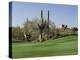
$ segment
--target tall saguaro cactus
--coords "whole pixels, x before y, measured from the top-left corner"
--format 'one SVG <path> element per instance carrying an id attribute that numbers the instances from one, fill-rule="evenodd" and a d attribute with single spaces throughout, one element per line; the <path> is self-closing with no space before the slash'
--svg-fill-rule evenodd
<path id="1" fill-rule="evenodd" d="M 49 9 L 48 11 L 48 20 L 47 18 L 48 22 L 47 25 L 48 23 L 48 38 L 49 36 Z"/>
<path id="2" fill-rule="evenodd" d="M 40 35 L 41 35 L 41 41 L 43 41 L 44 38 L 43 35 L 45 35 L 43 31 L 45 30 L 45 28 L 48 30 L 47 32 L 47 37 L 46 38 L 48 38 L 49 37 L 49 11 L 48 11 L 48 18 L 47 19 L 48 21 L 47 21 L 47 24 L 46 21 L 44 21 L 44 19 L 43 19 L 43 11 L 41 10 L 41 20 L 42 20 L 42 24 L 40 25 L 38 23 L 39 31 L 40 31 Z M 47 28 L 46 28 L 47 27 Z"/>
<path id="3" fill-rule="evenodd" d="M 42 36 L 43 30 L 43 26 L 42 28 L 43 24 L 43 11 L 41 9 L 41 18 L 42 22 L 40 31 L 41 37 L 41 41 L 43 39 Z"/>
<path id="4" fill-rule="evenodd" d="M 43 18 L 43 10 L 41 10 L 41 14 L 42 26 L 44 21 Z"/>
<path id="5" fill-rule="evenodd" d="M 38 24 L 39 29 L 41 37 L 41 42 L 43 39 L 43 31 L 45 27 L 43 16 L 43 11 L 41 9 L 41 16 L 42 24 L 40 25 Z"/>

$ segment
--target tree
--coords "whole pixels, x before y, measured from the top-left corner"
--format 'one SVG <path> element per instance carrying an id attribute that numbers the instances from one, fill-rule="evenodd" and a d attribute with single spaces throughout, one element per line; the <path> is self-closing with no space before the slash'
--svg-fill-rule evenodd
<path id="1" fill-rule="evenodd" d="M 25 40 L 29 41 L 28 42 L 32 40 L 30 40 L 31 36 L 31 32 L 32 30 L 31 26 L 31 22 L 27 17 L 27 20 L 25 21 L 23 29 Z"/>
<path id="2" fill-rule="evenodd" d="M 63 24 L 62 23 L 62 27 L 65 31 L 66 30 L 68 26 Z"/>
<path id="3" fill-rule="evenodd" d="M 78 28 L 77 27 L 73 27 L 72 30 L 74 34 L 77 34 Z"/>
<path id="4" fill-rule="evenodd" d="M 29 41 L 33 41 L 38 40 L 39 35 L 39 31 L 38 24 L 41 24 L 41 20 L 37 18 L 33 19 L 30 21 L 28 18 L 24 23 L 24 28 L 23 28 L 25 40 Z"/>
<path id="5" fill-rule="evenodd" d="M 18 40 L 23 40 L 24 39 L 22 29 L 18 26 L 16 27 L 12 27 L 12 38 Z"/>

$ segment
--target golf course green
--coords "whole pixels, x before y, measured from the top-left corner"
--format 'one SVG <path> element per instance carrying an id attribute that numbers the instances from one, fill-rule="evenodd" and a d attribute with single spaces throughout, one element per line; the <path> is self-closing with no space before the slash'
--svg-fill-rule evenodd
<path id="1" fill-rule="evenodd" d="M 78 43 L 78 39 L 77 36 L 66 36 L 64 37 L 63 37 L 55 39 L 52 40 L 52 39 L 42 42 L 24 42 L 16 43 L 12 43 L 12 58 L 24 58 L 35 57 L 39 57 L 52 56 L 57 56 L 70 55 L 74 55 L 78 54 L 78 45 L 77 47 Z"/>

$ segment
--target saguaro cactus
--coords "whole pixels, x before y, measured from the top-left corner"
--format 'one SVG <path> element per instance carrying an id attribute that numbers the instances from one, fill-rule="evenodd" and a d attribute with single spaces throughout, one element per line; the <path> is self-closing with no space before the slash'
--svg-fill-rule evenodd
<path id="1" fill-rule="evenodd" d="M 44 27 L 43 24 L 43 11 L 41 9 L 41 21 L 42 19 L 41 30 L 40 28 L 41 32 L 41 38 L 42 40 L 42 35 Z"/>
<path id="2" fill-rule="evenodd" d="M 46 27 L 47 27 L 48 31 L 47 32 L 47 37 L 46 38 L 50 37 L 49 36 L 49 10 L 48 13 L 48 18 L 47 21 L 48 19 L 47 24 L 45 20 L 44 22 L 43 15 L 43 11 L 41 9 L 41 16 L 42 24 L 40 25 L 38 24 L 39 29 L 40 31 L 41 39 L 43 42 L 44 37 L 42 36 L 46 34 L 43 32 Z"/>
<path id="3" fill-rule="evenodd" d="M 43 16 L 43 11 L 41 9 L 41 16 L 42 24 L 40 26 L 38 23 L 39 31 L 40 29 L 41 40 L 44 38 L 42 38 L 42 34 L 43 32 L 44 26 L 43 21 L 44 23 Z"/>
<path id="4" fill-rule="evenodd" d="M 48 24 L 47 22 L 48 26 L 48 36 L 47 39 L 49 36 L 49 9 L 48 11 Z"/>

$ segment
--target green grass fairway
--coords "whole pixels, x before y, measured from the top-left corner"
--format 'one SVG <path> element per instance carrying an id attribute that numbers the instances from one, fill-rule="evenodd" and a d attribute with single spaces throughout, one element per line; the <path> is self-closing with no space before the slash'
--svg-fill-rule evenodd
<path id="1" fill-rule="evenodd" d="M 69 55 L 74 55 L 78 54 L 78 45 L 77 47 L 78 43 L 77 40 L 78 42 L 77 36 L 65 36 L 67 37 L 62 37 L 57 39 L 51 40 L 46 41 L 41 43 L 42 42 L 35 42 L 37 43 L 32 42 L 30 43 L 24 42 L 16 43 L 12 43 L 12 57 L 15 58 L 21 58 L 34 57 L 38 57 L 51 56 L 56 56 Z"/>

